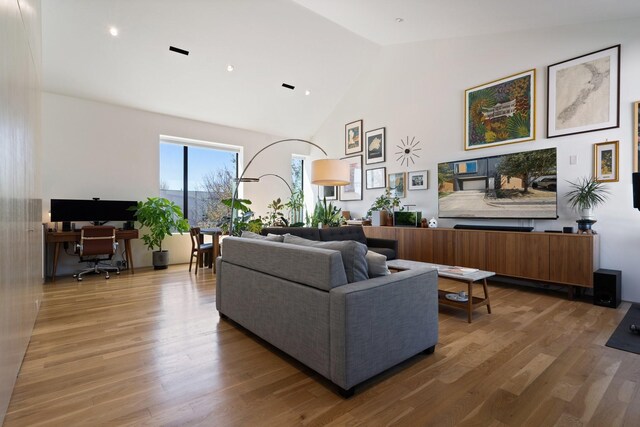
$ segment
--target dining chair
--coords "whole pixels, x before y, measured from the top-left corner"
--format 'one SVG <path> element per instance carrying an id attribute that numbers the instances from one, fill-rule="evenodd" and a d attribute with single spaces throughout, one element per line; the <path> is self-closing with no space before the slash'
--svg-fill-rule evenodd
<path id="1" fill-rule="evenodd" d="M 212 268 L 214 260 L 214 249 L 212 243 L 202 243 L 203 241 L 200 227 L 192 227 L 190 230 L 191 243 L 192 243 L 189 271 L 191 273 L 194 256 L 196 259 L 196 263 L 195 274 L 197 274 L 201 259 L 208 259 L 208 268 Z M 209 256 L 205 258 L 205 254 Z"/>

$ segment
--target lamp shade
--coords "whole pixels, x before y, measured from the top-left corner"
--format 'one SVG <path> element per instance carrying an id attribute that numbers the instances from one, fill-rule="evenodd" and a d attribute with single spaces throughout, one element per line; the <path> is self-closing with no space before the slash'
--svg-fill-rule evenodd
<path id="1" fill-rule="evenodd" d="M 312 162 L 311 173 L 311 180 L 313 184 L 323 186 L 343 186 L 350 183 L 350 173 L 348 163 L 335 159 L 320 159 Z"/>

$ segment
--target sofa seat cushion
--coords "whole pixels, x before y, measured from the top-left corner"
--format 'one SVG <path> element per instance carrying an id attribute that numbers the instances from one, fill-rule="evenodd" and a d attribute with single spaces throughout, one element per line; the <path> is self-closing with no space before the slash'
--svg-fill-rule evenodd
<path id="1" fill-rule="evenodd" d="M 396 258 L 396 252 L 392 249 L 388 248 L 384 248 L 368 247 L 369 251 L 375 252 L 386 256 L 387 260 L 392 260 Z"/>
<path id="2" fill-rule="evenodd" d="M 368 268 L 366 259 L 367 247 L 361 243 L 353 241 L 332 241 L 322 242 L 305 239 L 288 234 L 284 235 L 284 243 L 334 250 L 339 251 L 341 255 L 348 283 L 353 283 L 369 279 Z"/>

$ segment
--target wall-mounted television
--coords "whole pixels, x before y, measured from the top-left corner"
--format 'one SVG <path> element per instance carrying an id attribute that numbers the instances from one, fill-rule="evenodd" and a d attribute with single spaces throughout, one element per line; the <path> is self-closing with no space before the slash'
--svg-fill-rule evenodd
<path id="1" fill-rule="evenodd" d="M 128 210 L 131 206 L 137 206 L 137 201 L 103 200 L 88 200 L 66 199 L 51 199 L 51 221 L 56 222 L 87 221 L 101 222 L 108 221 L 131 221 L 135 220 L 135 211 Z"/>
<path id="2" fill-rule="evenodd" d="M 557 171 L 556 148 L 546 149 L 442 163 L 438 164 L 438 204 L 439 218 L 512 219 L 557 219 Z"/>

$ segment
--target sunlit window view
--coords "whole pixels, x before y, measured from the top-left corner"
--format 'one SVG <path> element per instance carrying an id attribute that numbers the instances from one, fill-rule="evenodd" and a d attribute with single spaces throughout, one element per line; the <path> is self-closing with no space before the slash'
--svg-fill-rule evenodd
<path id="1" fill-rule="evenodd" d="M 160 140 L 160 195 L 178 204 L 182 209 L 191 226 L 206 227 L 215 227 L 225 222 L 224 217 L 229 215 L 229 208 L 223 205 L 220 201 L 231 197 L 232 181 L 237 175 L 237 152 L 208 147 L 187 145 Z"/>

